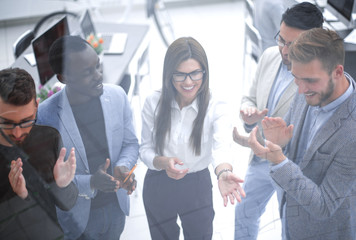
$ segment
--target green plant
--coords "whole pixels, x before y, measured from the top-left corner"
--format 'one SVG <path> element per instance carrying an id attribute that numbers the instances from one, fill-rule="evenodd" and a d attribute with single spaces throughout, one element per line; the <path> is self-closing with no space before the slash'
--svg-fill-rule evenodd
<path id="1" fill-rule="evenodd" d="M 40 103 L 44 101 L 46 99 L 53 95 L 55 93 L 61 90 L 61 87 L 57 86 L 56 86 L 52 88 L 48 87 L 48 86 L 46 87 L 42 85 L 39 85 L 39 92 L 37 94 L 37 98 L 41 99 L 40 100 Z"/>

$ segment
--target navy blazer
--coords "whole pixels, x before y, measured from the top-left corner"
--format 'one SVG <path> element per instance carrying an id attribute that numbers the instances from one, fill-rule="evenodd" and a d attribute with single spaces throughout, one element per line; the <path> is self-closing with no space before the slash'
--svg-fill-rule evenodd
<path id="1" fill-rule="evenodd" d="M 79 237 L 85 229 L 88 221 L 91 203 L 91 199 L 95 197 L 97 192 L 92 190 L 90 186 L 90 173 L 85 148 L 67 97 L 65 88 L 40 104 L 38 110 L 37 123 L 54 127 L 59 131 L 62 137 L 63 144 L 66 149 L 75 148 L 76 152 L 77 167 L 75 177 L 73 181 L 76 185 L 79 191 L 78 199 L 75 205 L 68 213 L 57 208 L 58 220 L 67 238 L 75 239 Z M 103 93 L 100 97 L 105 123 L 106 134 L 110 158 L 112 166 L 125 166 L 131 169 L 137 161 L 138 157 L 139 146 L 133 125 L 131 108 L 126 95 L 122 88 L 118 86 L 109 84 L 104 84 L 104 89 Z M 129 198 L 126 190 L 120 188 L 117 192 L 117 198 L 123 212 L 127 215 L 129 214 Z"/>

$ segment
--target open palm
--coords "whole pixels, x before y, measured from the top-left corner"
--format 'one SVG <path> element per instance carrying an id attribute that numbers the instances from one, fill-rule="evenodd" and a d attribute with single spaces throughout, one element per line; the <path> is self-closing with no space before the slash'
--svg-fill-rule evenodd
<path id="1" fill-rule="evenodd" d="M 263 132 L 266 139 L 273 143 L 283 147 L 289 142 L 292 137 L 293 133 L 293 125 L 291 125 L 287 126 L 285 121 L 282 118 L 278 117 L 274 118 L 270 117 L 265 117 L 262 121 Z"/>
<path id="2" fill-rule="evenodd" d="M 66 162 L 64 159 L 66 153 L 66 149 L 62 148 L 58 159 L 54 167 L 53 173 L 57 186 L 61 188 L 68 186 L 73 179 L 75 174 L 76 168 L 76 163 L 75 152 L 74 148 L 72 148 L 69 156 Z"/>

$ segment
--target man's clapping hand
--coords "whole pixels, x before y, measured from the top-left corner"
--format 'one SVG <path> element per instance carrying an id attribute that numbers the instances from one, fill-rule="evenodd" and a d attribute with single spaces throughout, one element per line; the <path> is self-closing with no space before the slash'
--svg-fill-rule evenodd
<path id="1" fill-rule="evenodd" d="M 268 111 L 268 109 L 265 109 L 261 111 L 254 107 L 248 107 L 239 111 L 242 119 L 246 124 L 251 125 L 256 123 L 263 119 L 263 117 L 265 117 Z"/>
<path id="2" fill-rule="evenodd" d="M 26 182 L 24 177 L 22 173 L 23 169 L 22 167 L 23 165 L 21 158 L 18 158 L 16 161 L 14 160 L 11 161 L 11 169 L 8 176 L 10 184 L 13 190 L 20 198 L 24 199 L 28 196 L 28 192 L 26 186 Z"/>
<path id="3" fill-rule="evenodd" d="M 76 168 L 76 162 L 75 151 L 73 147 L 66 162 L 64 159 L 66 153 L 66 149 L 62 148 L 58 159 L 54 167 L 53 173 L 57 186 L 61 188 L 68 186 L 73 179 L 75 174 Z"/>

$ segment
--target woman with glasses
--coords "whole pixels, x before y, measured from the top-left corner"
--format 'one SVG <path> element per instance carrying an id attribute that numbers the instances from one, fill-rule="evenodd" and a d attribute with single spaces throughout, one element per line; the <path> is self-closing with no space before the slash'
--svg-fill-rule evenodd
<path id="1" fill-rule="evenodd" d="M 162 89 L 154 93 L 147 98 L 142 112 L 142 142 L 139 155 L 148 168 L 144 181 L 143 194 L 143 199 L 152 239 L 179 239 L 180 228 L 177 224 L 177 214 L 180 219 L 185 239 L 211 239 L 213 231 L 212 225 L 214 214 L 212 199 L 212 183 L 208 167 L 211 162 L 217 176 L 219 189 L 226 207 L 229 199 L 233 205 L 236 200 L 241 202 L 241 196 L 246 195 L 240 185 L 243 181 L 232 173 L 232 167 L 229 162 L 232 124 L 228 115 L 229 111 L 226 104 L 217 100 L 211 95 L 209 87 L 209 71 L 207 57 L 203 48 L 196 40 L 190 37 L 176 39 L 167 50 L 164 62 Z"/>

